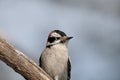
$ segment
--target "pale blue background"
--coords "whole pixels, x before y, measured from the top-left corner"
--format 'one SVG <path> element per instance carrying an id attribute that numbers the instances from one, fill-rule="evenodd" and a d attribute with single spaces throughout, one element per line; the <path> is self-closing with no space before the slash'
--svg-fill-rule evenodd
<path id="1" fill-rule="evenodd" d="M 70 41 L 69 45 L 69 49 L 72 65 L 72 80 L 120 80 L 120 0 L 0 0 L 0 35 L 4 37 L 12 44 L 26 55 L 33 60 L 38 64 L 39 57 L 42 51 L 45 47 L 47 36 L 51 31 L 55 29 L 59 29 L 63 31 L 69 36 L 73 36 L 74 38 Z M 24 78 L 22 77 L 0 60 L 0 80 L 24 80 Z"/>

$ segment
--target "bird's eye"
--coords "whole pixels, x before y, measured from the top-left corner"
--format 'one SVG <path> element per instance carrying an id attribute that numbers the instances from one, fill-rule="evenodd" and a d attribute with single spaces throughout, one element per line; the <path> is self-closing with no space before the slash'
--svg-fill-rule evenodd
<path id="1" fill-rule="evenodd" d="M 60 38 L 61 37 L 56 37 L 56 40 L 59 40 Z"/>
<path id="2" fill-rule="evenodd" d="M 52 43 L 53 42 L 57 39 L 54 37 L 49 37 L 48 40 L 48 42 Z"/>

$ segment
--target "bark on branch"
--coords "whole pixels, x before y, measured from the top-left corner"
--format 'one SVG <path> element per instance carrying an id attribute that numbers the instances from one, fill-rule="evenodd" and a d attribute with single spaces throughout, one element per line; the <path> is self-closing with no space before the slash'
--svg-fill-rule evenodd
<path id="1" fill-rule="evenodd" d="M 4 39 L 0 38 L 0 60 L 1 60 L 6 63 L 6 64 L 12 68 L 18 73 L 22 75 L 26 80 L 51 80 L 53 79 L 41 69 L 36 63 L 31 60 L 21 52 L 16 49 L 6 41 Z"/>

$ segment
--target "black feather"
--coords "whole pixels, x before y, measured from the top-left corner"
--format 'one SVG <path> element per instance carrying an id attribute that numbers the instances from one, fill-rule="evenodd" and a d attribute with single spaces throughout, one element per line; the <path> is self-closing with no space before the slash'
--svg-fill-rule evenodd
<path id="1" fill-rule="evenodd" d="M 54 37 L 49 37 L 47 41 L 51 43 L 52 43 L 57 39 Z"/>
<path id="2" fill-rule="evenodd" d="M 69 58 L 67 64 L 67 69 L 68 75 L 67 80 L 70 80 L 71 76 L 71 64 Z"/>
<path id="3" fill-rule="evenodd" d="M 59 30 L 55 30 L 52 32 L 55 32 L 61 35 L 61 36 L 65 36 L 67 35 L 63 32 Z"/>
<path id="4" fill-rule="evenodd" d="M 39 62 L 39 66 L 41 67 L 42 66 L 41 61 L 41 57 L 40 55 Z"/>

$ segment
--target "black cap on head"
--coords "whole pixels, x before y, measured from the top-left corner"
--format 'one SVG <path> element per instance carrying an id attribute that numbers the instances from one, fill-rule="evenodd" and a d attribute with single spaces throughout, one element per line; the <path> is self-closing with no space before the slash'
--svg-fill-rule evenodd
<path id="1" fill-rule="evenodd" d="M 55 30 L 52 32 L 55 32 L 61 35 L 61 36 L 65 36 L 67 35 L 63 32 L 59 30 Z"/>

